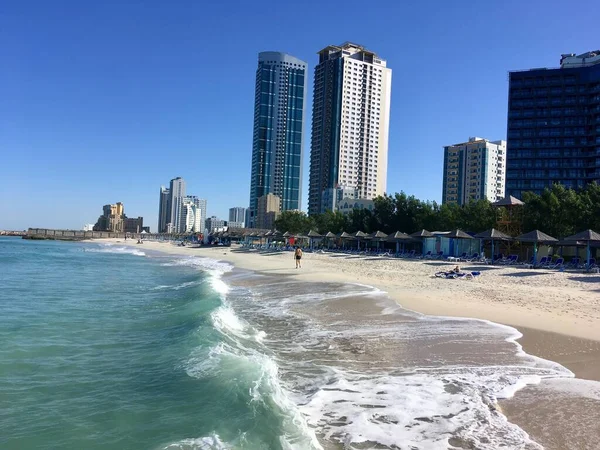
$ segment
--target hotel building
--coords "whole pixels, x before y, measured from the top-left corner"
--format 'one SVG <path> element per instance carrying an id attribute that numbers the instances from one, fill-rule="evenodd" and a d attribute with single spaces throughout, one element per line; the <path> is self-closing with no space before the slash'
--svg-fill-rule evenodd
<path id="1" fill-rule="evenodd" d="M 359 45 L 347 42 L 339 46 L 328 46 L 319 52 L 319 64 L 315 67 L 311 146 L 308 213 L 313 214 L 323 212 L 333 206 L 323 201 L 324 191 L 334 188 L 355 189 L 359 198 L 372 199 L 386 192 L 391 81 L 392 70 L 386 67 L 386 62 L 373 52 Z"/>
<path id="2" fill-rule="evenodd" d="M 467 142 L 444 147 L 443 189 L 442 196 L 442 203 L 454 203 L 462 205 L 474 200 L 488 199 L 491 203 L 505 197 L 506 159 L 506 140 L 492 141 L 477 137 L 470 137 Z"/>
<path id="3" fill-rule="evenodd" d="M 579 54 L 562 54 L 559 68 L 546 68 L 509 72 L 509 96 L 507 130 L 507 169 L 506 186 L 507 194 L 520 198 L 525 190 L 539 194 L 556 182 L 570 188 L 581 188 L 589 183 L 600 180 L 600 50 Z"/>

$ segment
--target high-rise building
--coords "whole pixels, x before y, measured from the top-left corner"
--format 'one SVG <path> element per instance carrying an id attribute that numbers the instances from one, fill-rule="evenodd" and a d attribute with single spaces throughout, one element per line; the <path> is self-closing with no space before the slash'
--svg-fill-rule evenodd
<path id="1" fill-rule="evenodd" d="M 505 197 L 506 159 L 506 140 L 492 141 L 477 137 L 470 137 L 469 141 L 444 147 L 443 187 L 442 198 L 442 203 L 455 203 L 461 205 L 473 201 L 484 199 L 494 202 Z"/>
<path id="2" fill-rule="evenodd" d="M 182 221 L 184 227 L 184 231 L 182 231 L 186 233 L 195 232 L 199 232 L 203 231 L 202 213 L 199 205 L 198 204 L 198 198 L 194 196 L 187 196 L 183 198 L 182 211 L 183 216 Z"/>
<path id="3" fill-rule="evenodd" d="M 183 222 L 183 200 L 186 195 L 186 186 L 185 181 L 180 177 L 170 180 L 170 207 L 171 213 L 169 222 L 171 225 L 170 229 L 175 233 L 180 233 L 185 232 L 185 225 Z"/>
<path id="4" fill-rule="evenodd" d="M 241 228 L 245 227 L 244 226 L 245 219 L 246 215 L 246 208 L 242 207 L 234 207 L 229 209 L 229 223 L 233 222 L 237 224 L 242 224 Z"/>
<path id="5" fill-rule="evenodd" d="M 169 223 L 171 214 L 170 211 L 170 204 L 171 198 L 170 193 L 170 189 L 163 186 L 161 186 L 160 189 L 159 205 L 158 226 L 158 232 L 163 233 L 167 232 L 167 224 Z"/>
<path id="6" fill-rule="evenodd" d="M 347 42 L 339 46 L 328 46 L 319 52 L 319 64 L 315 67 L 309 190 L 309 214 L 321 213 L 329 206 L 323 204 L 322 199 L 325 190 L 340 186 L 357 190 L 359 198 L 371 199 L 384 194 L 386 189 L 391 82 L 391 71 L 377 54 L 353 43 Z"/>
<path id="7" fill-rule="evenodd" d="M 258 198 L 270 193 L 280 197 L 282 210 L 301 209 L 303 138 L 305 99 L 307 90 L 306 63 L 292 56 L 277 52 L 263 52 L 259 54 L 256 77 L 252 164 L 250 190 L 250 226 L 254 222 Z"/>
<path id="8" fill-rule="evenodd" d="M 281 210 L 281 199 L 277 196 L 273 194 L 268 194 L 258 198 L 257 205 L 255 227 L 262 229 L 273 229 L 275 220 L 279 217 Z"/>
<path id="9" fill-rule="evenodd" d="M 507 161 L 506 194 L 520 198 L 525 191 L 531 191 L 538 194 L 554 183 L 559 183 L 569 188 L 580 188 L 593 181 L 600 181 L 600 84 L 600 50 L 579 55 L 569 54 L 562 55 L 559 68 L 518 71 L 509 73 L 509 97 L 507 131 Z"/>

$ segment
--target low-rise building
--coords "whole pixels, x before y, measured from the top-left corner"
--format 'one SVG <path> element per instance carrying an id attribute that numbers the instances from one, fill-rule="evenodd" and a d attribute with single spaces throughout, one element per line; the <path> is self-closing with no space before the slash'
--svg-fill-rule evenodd
<path id="1" fill-rule="evenodd" d="M 338 202 L 336 210 L 346 215 L 351 213 L 354 209 L 366 209 L 372 212 L 374 209 L 374 201 L 370 199 L 343 198 Z"/>
<path id="2" fill-rule="evenodd" d="M 273 229 L 275 221 L 279 216 L 281 212 L 281 198 L 273 194 L 268 194 L 257 198 L 257 207 L 255 225 L 256 228 L 267 229 Z"/>
<path id="3" fill-rule="evenodd" d="M 129 218 L 125 217 L 124 222 L 124 232 L 129 233 L 140 233 L 143 229 L 143 217 L 131 218 Z"/>
<path id="4" fill-rule="evenodd" d="M 217 229 L 227 226 L 227 222 L 214 216 L 212 216 L 207 219 L 206 220 L 205 225 L 205 229 L 210 233 L 216 230 Z"/>

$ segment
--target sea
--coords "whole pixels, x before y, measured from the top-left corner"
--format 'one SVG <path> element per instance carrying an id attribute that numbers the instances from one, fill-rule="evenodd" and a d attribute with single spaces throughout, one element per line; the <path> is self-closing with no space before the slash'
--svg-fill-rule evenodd
<path id="1" fill-rule="evenodd" d="M 521 387 L 548 379 L 571 379 L 573 374 L 559 364 L 525 354 L 515 339 L 521 336 L 515 329 L 484 321 L 426 316 L 404 310 L 375 288 L 359 284 L 301 283 L 289 276 L 268 276 L 235 269 L 227 263 L 200 256 L 175 256 L 146 250 L 143 245 L 33 241 L 0 237 L 0 449 L 140 449 L 163 450 L 230 449 L 536 449 L 544 448 L 503 414 L 497 400 L 513 396 Z"/>

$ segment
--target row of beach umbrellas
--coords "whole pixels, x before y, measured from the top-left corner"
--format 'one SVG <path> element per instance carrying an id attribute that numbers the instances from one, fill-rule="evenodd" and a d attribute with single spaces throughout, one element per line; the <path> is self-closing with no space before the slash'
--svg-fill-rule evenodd
<path id="1" fill-rule="evenodd" d="M 444 237 L 454 239 L 477 239 L 491 242 L 493 256 L 495 243 L 499 241 L 513 241 L 533 243 L 534 261 L 537 261 L 537 253 L 538 245 L 550 244 L 572 246 L 580 246 L 585 245 L 587 249 L 587 260 L 589 264 L 591 252 L 591 243 L 600 241 L 600 234 L 589 229 L 565 238 L 561 241 L 539 230 L 535 230 L 521 235 L 514 238 L 494 228 L 472 236 L 458 229 L 443 234 Z M 316 239 L 324 238 L 329 239 L 356 240 L 360 241 L 365 240 L 371 240 L 377 242 L 396 242 L 396 249 L 398 253 L 400 243 L 414 242 L 426 238 L 434 237 L 437 235 L 424 229 L 409 235 L 399 231 L 389 235 L 380 231 L 370 234 L 359 231 L 352 233 L 343 232 L 338 234 L 330 232 L 323 235 L 311 229 L 306 235 L 295 235 L 288 232 L 282 233 L 276 230 L 262 233 L 258 232 L 250 233 L 245 236 L 251 237 L 262 237 L 279 239 L 292 237 L 300 239 L 307 238 L 312 242 Z"/>

